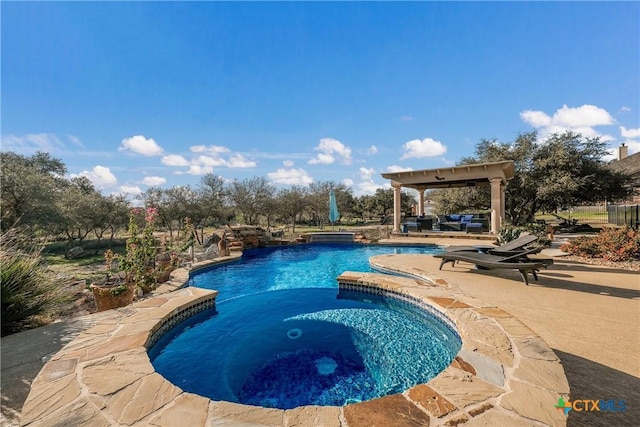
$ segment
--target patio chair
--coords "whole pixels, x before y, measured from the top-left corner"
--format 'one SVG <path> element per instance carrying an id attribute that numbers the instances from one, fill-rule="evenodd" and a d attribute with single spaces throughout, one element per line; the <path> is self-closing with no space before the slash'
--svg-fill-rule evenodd
<path id="1" fill-rule="evenodd" d="M 528 275 L 530 272 L 537 281 L 537 271 L 553 263 L 553 259 L 543 260 L 534 260 L 526 259 L 527 251 L 511 256 L 499 256 L 480 252 L 458 251 L 441 254 L 432 255 L 436 258 L 442 259 L 439 269 L 441 270 L 445 264 L 450 262 L 454 266 L 456 261 L 461 261 L 475 264 L 478 269 L 483 269 L 487 270 L 496 269 L 509 269 L 518 270 L 525 284 L 528 285 Z M 522 258 L 524 253 L 525 259 Z"/>
<path id="2" fill-rule="evenodd" d="M 450 246 L 445 248 L 446 252 L 468 251 L 475 252 L 492 253 L 490 254 L 505 256 L 514 255 L 518 252 L 522 252 L 526 246 L 536 241 L 539 237 L 529 234 L 524 234 L 509 242 L 499 246 L 470 246 L 466 245 Z M 538 252 L 542 249 L 541 247 Z"/>

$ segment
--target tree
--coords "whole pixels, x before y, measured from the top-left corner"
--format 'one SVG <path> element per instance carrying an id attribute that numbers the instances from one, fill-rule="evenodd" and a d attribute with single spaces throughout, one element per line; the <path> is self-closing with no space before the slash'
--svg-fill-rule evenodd
<path id="1" fill-rule="evenodd" d="M 393 188 L 383 189 L 378 188 L 373 196 L 369 196 L 366 200 L 367 204 L 367 210 L 372 214 L 378 217 L 383 217 L 393 212 L 394 204 L 394 192 Z M 415 201 L 410 195 L 403 191 L 401 193 L 401 212 L 411 212 L 411 207 Z"/>
<path id="2" fill-rule="evenodd" d="M 432 190 L 429 194 L 430 199 L 436 208 L 437 212 L 442 214 L 461 213 L 476 211 L 483 211 L 489 209 L 490 197 L 490 187 L 461 187 L 457 188 Z"/>
<path id="3" fill-rule="evenodd" d="M 344 184 L 331 181 L 323 181 L 310 184 L 307 198 L 308 200 L 307 209 L 311 214 L 314 221 L 317 226 L 329 222 L 329 194 L 331 188 L 334 191 L 339 211 L 342 216 L 351 211 L 351 207 L 353 204 L 353 199 L 352 190 Z"/>
<path id="4" fill-rule="evenodd" d="M 65 186 L 62 192 L 56 201 L 61 217 L 59 225 L 60 229 L 67 237 L 66 253 L 71 249 L 73 242 L 78 240 L 81 244 L 88 234 L 101 226 L 103 221 L 102 212 L 104 197 L 101 193 L 96 190 L 90 180 L 85 177 L 75 177 Z"/>
<path id="5" fill-rule="evenodd" d="M 29 228 L 31 232 L 51 232 L 51 228 L 57 225 L 60 220 L 59 212 L 55 203 L 62 189 L 68 184 L 64 176 L 67 167 L 60 160 L 53 158 L 48 154 L 39 152 L 29 158 L 12 152 L 0 152 L 0 180 L 2 184 L 0 193 L 2 205 L 2 217 L 1 226 L 3 231 L 15 226 L 21 225 Z"/>
<path id="6" fill-rule="evenodd" d="M 179 240 L 180 231 L 185 227 L 185 219 L 190 218 L 194 228 L 194 236 L 199 244 L 202 244 L 202 233 L 198 234 L 197 230 L 203 228 L 204 218 L 207 216 L 205 207 L 201 204 L 201 200 L 198 193 L 190 185 L 184 186 L 175 186 L 165 190 L 166 202 L 165 208 L 170 219 L 171 229 L 177 226 Z M 187 235 L 183 237 L 189 238 Z"/>
<path id="7" fill-rule="evenodd" d="M 562 135 L 554 135 L 544 144 L 539 147 L 534 159 L 536 170 L 534 175 L 539 185 L 537 197 L 542 208 L 546 210 L 556 210 L 561 207 L 600 201 L 606 199 L 613 200 L 626 198 L 629 194 L 625 184 L 628 179 L 625 175 L 617 173 L 606 167 L 602 158 L 607 154 L 606 145 L 597 138 L 589 138 L 583 139 L 577 134 L 569 132 Z"/>
<path id="8" fill-rule="evenodd" d="M 235 180 L 230 183 L 228 187 L 228 193 L 231 203 L 236 211 L 242 214 L 244 221 L 250 225 L 257 225 L 259 216 L 265 214 L 265 209 L 269 201 L 275 192 L 275 187 L 269 183 L 264 177 L 254 177 L 245 179 L 241 181 Z"/>
<path id="9" fill-rule="evenodd" d="M 359 197 L 354 198 L 354 202 L 352 206 L 352 210 L 353 214 L 363 221 L 365 220 L 365 216 L 370 214 L 367 207 L 368 205 L 368 200 L 371 196 L 364 195 Z"/>
<path id="10" fill-rule="evenodd" d="M 225 182 L 223 178 L 210 173 L 203 176 L 200 181 L 198 188 L 200 202 L 204 211 L 206 222 L 217 224 L 224 222 L 226 216 L 225 207 L 225 201 L 227 196 L 227 192 L 225 186 Z"/>
<path id="11" fill-rule="evenodd" d="M 105 233 L 108 233 L 109 239 L 109 243 L 108 247 L 110 248 L 113 242 L 114 237 L 120 229 L 124 229 L 127 225 L 130 207 L 129 203 L 124 196 L 109 195 L 111 196 L 101 198 L 95 212 L 96 218 L 96 226 L 94 229 L 94 233 L 98 241 L 96 248 L 96 255 L 100 247 L 100 242 L 103 238 Z"/>
<path id="12" fill-rule="evenodd" d="M 282 217 L 291 222 L 292 228 L 292 232 L 295 233 L 296 218 L 304 211 L 308 203 L 308 190 L 304 187 L 295 185 L 287 189 L 283 189 L 279 191 L 277 198 L 280 213 Z"/>

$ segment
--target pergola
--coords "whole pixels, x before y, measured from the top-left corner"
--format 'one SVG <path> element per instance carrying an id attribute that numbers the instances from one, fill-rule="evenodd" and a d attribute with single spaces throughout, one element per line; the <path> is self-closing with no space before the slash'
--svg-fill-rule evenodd
<path id="1" fill-rule="evenodd" d="M 390 180 L 394 191 L 394 233 L 400 233 L 401 211 L 401 187 L 416 189 L 418 193 L 418 215 L 424 215 L 424 193 L 426 189 L 486 186 L 491 186 L 491 233 L 498 233 L 504 220 L 505 212 L 505 196 L 504 191 L 508 180 L 514 178 L 514 161 L 501 161 L 499 162 L 483 163 L 425 170 L 409 171 L 382 174 L 383 177 Z"/>

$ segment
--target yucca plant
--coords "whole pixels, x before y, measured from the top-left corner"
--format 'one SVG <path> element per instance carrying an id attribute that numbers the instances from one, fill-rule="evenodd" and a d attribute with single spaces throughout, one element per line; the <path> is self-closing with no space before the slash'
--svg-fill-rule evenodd
<path id="1" fill-rule="evenodd" d="M 41 320 L 61 306 L 68 298 L 61 285 L 55 281 L 41 255 L 43 245 L 30 243 L 14 228 L 4 232 L 0 236 L 1 332 L 2 336 L 41 324 Z"/>
<path id="2" fill-rule="evenodd" d="M 500 231 L 497 237 L 497 244 L 502 245 L 518 238 L 524 229 L 508 225 L 504 225 Z"/>

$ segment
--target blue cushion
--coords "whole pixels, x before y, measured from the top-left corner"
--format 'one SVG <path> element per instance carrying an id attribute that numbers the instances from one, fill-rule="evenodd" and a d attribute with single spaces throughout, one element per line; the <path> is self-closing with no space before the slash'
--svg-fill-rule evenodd
<path id="1" fill-rule="evenodd" d="M 470 223 L 474 215 L 472 214 L 470 215 L 463 215 L 461 219 L 461 222 Z"/>
<path id="2" fill-rule="evenodd" d="M 460 215 L 456 214 L 451 214 L 453 215 L 448 215 L 448 219 L 453 222 L 461 221 L 460 220 Z"/>

